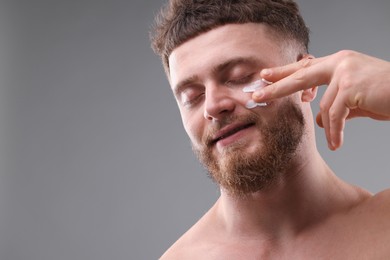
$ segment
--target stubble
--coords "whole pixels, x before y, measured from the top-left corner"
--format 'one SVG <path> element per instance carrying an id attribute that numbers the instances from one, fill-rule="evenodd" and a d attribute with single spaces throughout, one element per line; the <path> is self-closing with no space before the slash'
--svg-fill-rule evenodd
<path id="1" fill-rule="evenodd" d="M 223 153 L 218 156 L 214 155 L 212 145 L 208 141 L 215 132 L 217 128 L 210 131 L 206 137 L 205 145 L 198 149 L 193 146 L 193 149 L 199 160 L 203 164 L 212 180 L 223 188 L 225 191 L 234 196 L 244 196 L 251 193 L 263 190 L 275 183 L 283 174 L 287 174 L 290 165 L 304 134 L 305 128 L 305 123 L 303 114 L 300 108 L 289 99 L 278 110 L 272 121 L 268 122 L 263 122 L 261 118 L 253 113 L 237 118 L 231 117 L 225 120 L 218 128 L 220 128 L 227 124 L 234 122 L 255 123 L 255 126 L 261 134 L 262 138 L 255 147 L 255 151 L 250 153 L 244 151 L 245 147 L 239 142 L 226 149 Z"/>

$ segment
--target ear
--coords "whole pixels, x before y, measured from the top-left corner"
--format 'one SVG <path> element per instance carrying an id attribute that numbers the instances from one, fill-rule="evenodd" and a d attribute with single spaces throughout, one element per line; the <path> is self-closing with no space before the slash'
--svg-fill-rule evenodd
<path id="1" fill-rule="evenodd" d="M 318 87 L 316 86 L 311 88 L 310 88 L 302 91 L 301 97 L 301 101 L 304 102 L 310 102 L 314 100 L 316 96 Z"/>
<path id="2" fill-rule="evenodd" d="M 312 88 L 306 89 L 302 91 L 301 97 L 301 101 L 304 102 L 310 102 L 314 100 L 316 96 L 318 88 L 317 86 L 313 86 Z M 314 57 L 313 55 L 309 54 L 305 54 L 298 57 L 297 60 L 298 61 L 302 59 L 313 59 Z"/>

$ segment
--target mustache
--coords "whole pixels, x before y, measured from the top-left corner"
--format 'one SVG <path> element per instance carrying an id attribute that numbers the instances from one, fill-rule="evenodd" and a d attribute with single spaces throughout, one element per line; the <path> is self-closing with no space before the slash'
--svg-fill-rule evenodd
<path id="1" fill-rule="evenodd" d="M 251 124 L 258 125 L 262 122 L 259 120 L 259 116 L 257 114 L 251 113 L 251 114 L 236 116 L 238 115 L 232 115 L 225 117 L 209 126 L 206 130 L 204 135 L 202 139 L 202 143 L 206 145 L 208 147 L 212 146 L 214 143 L 214 139 L 216 135 L 220 130 L 229 125 L 238 123 L 241 124 Z"/>

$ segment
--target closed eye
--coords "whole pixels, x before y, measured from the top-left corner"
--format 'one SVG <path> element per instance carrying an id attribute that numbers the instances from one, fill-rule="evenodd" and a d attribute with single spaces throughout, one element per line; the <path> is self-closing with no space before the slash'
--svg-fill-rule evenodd
<path id="1" fill-rule="evenodd" d="M 189 108 L 195 105 L 196 105 L 197 102 L 200 102 L 201 99 L 204 95 L 204 93 L 203 93 L 199 95 L 190 99 L 191 100 L 186 100 L 182 102 L 183 106 Z"/>
<path id="2" fill-rule="evenodd" d="M 182 92 L 181 95 L 181 103 L 183 106 L 188 108 L 195 105 L 198 101 L 199 103 L 201 99 L 204 95 L 204 91 L 199 89 L 200 88 L 188 88 Z"/>
<path id="3" fill-rule="evenodd" d="M 249 74 L 251 75 L 247 75 L 247 76 L 236 79 L 232 79 L 225 82 L 227 83 L 224 83 L 228 86 L 232 86 L 246 84 L 252 81 L 254 76 L 254 74 Z"/>

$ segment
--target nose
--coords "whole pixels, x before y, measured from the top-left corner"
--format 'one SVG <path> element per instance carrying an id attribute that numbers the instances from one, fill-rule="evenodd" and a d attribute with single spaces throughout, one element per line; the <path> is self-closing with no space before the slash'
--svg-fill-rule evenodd
<path id="1" fill-rule="evenodd" d="M 230 114 L 234 111 L 236 105 L 233 97 L 231 92 L 227 88 L 215 86 L 216 87 L 211 87 L 206 90 L 205 102 L 204 109 L 204 117 L 208 120 L 213 121 L 217 121 L 224 117 Z"/>

